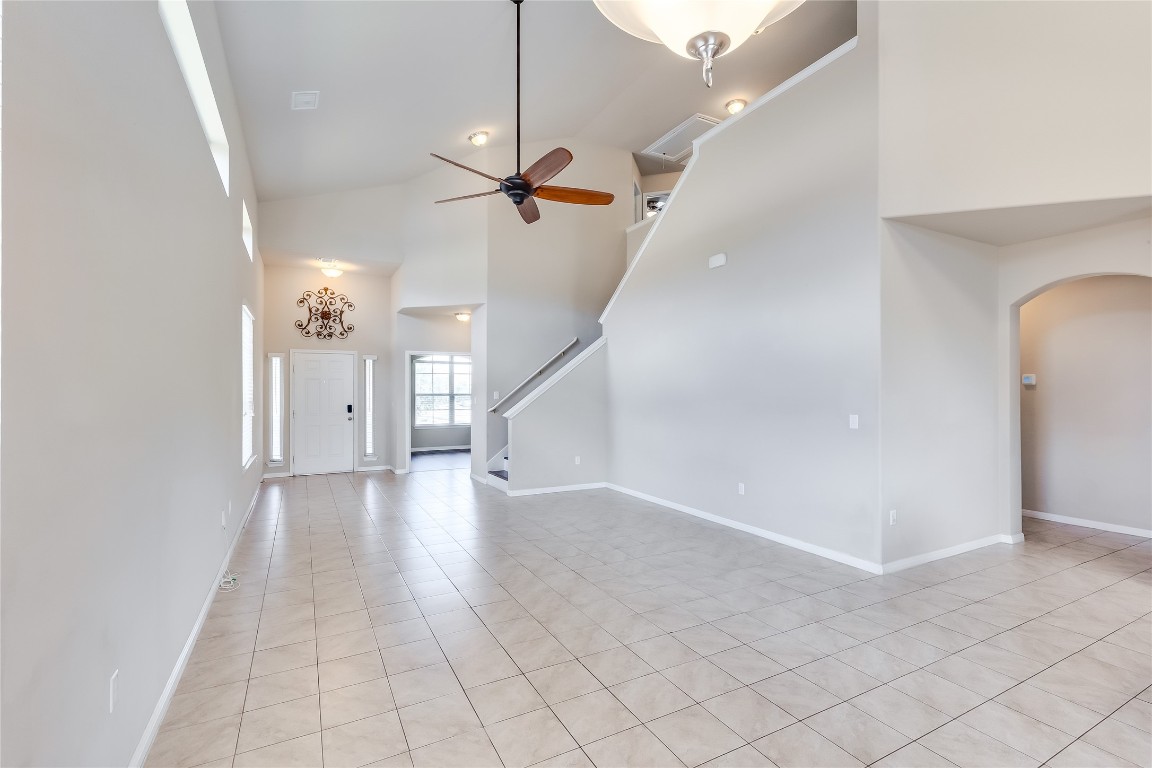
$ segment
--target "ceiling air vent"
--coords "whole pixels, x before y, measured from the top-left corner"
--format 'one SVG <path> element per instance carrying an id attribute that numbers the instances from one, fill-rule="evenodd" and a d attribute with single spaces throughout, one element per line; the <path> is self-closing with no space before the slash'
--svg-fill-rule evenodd
<path id="1" fill-rule="evenodd" d="M 683 161 L 692 154 L 692 142 L 701 136 L 721 121 L 702 114 L 695 114 L 671 130 L 643 151 L 644 154 L 667 158 L 672 161 L 678 163 Z"/>
<path id="2" fill-rule="evenodd" d="M 312 110 L 318 107 L 319 91 L 298 91 L 291 94 L 291 110 Z"/>

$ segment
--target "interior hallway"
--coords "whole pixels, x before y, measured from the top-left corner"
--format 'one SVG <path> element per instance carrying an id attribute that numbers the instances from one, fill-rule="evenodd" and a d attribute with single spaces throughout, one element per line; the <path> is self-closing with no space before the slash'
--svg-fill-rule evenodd
<path id="1" fill-rule="evenodd" d="M 266 481 L 230 565 L 240 573 L 239 588 L 216 598 L 147 764 L 151 766 L 361 765 L 832 766 L 858 765 L 1149 766 L 1152 755 L 1152 544 L 1147 539 L 1025 519 L 1026 543 L 994 546 L 881 577 L 607 490 L 514 498 L 471 482 L 467 469 L 396 475 L 387 472 Z"/>

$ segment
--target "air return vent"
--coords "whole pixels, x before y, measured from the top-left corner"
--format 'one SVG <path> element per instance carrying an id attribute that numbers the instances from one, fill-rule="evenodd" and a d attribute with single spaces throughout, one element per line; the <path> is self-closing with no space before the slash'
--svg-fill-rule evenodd
<path id="1" fill-rule="evenodd" d="M 291 93 L 291 110 L 313 110 L 318 108 L 319 91 L 300 91 Z"/>
<path id="2" fill-rule="evenodd" d="M 701 136 L 721 121 L 702 114 L 695 114 L 671 130 L 643 151 L 644 154 L 659 157 L 665 157 L 676 163 L 682 162 L 692 154 L 692 142 Z"/>

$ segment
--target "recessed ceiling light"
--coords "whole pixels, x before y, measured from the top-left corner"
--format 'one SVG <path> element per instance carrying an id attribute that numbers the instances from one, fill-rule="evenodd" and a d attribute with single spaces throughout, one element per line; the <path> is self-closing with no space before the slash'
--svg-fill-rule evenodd
<path id="1" fill-rule="evenodd" d="M 319 259 L 322 274 L 328 277 L 333 278 L 340 277 L 343 273 L 343 271 L 337 267 L 337 262 L 335 259 L 327 258 L 325 259 Z"/>
<path id="2" fill-rule="evenodd" d="M 319 91 L 298 91 L 291 94 L 291 110 L 313 110 L 318 108 Z"/>
<path id="3" fill-rule="evenodd" d="M 726 103 L 725 107 L 730 114 L 734 115 L 743 110 L 748 105 L 745 99 L 733 99 Z"/>
<path id="4" fill-rule="evenodd" d="M 490 134 L 486 131 L 479 131 L 473 133 L 468 136 L 468 140 L 475 146 L 479 147 L 485 145 Z"/>

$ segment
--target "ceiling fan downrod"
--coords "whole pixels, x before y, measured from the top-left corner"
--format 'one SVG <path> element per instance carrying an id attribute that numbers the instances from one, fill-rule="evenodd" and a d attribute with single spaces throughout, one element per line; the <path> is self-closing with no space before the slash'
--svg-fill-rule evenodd
<path id="1" fill-rule="evenodd" d="M 521 118 L 521 6 L 524 0 L 512 0 L 516 7 L 516 176 L 521 174 Z"/>

